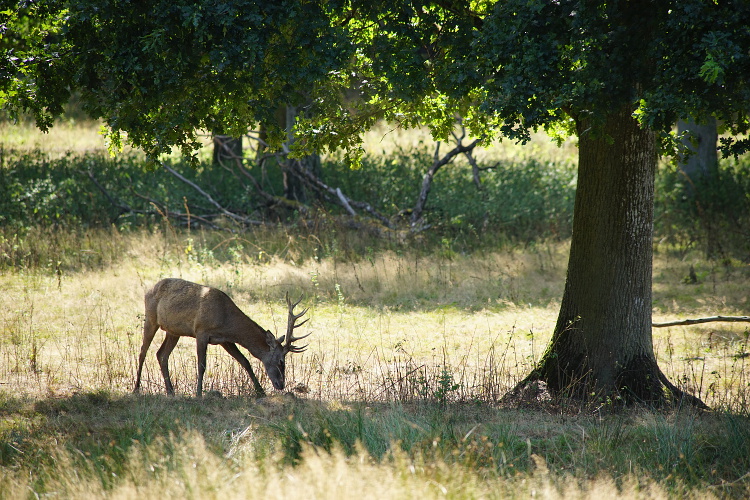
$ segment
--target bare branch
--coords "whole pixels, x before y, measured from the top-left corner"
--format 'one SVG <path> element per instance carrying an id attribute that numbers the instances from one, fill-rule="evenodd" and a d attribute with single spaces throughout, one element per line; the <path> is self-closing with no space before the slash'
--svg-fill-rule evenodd
<path id="1" fill-rule="evenodd" d="M 242 223 L 252 225 L 262 225 L 264 224 L 260 221 L 253 220 L 239 215 L 226 209 L 213 199 L 212 197 L 196 184 L 186 178 L 167 165 L 166 163 L 161 163 L 162 167 L 174 176 L 194 189 L 210 202 L 215 207 L 223 214 L 228 217 Z"/>
<path id="2" fill-rule="evenodd" d="M 432 182 L 435 175 L 439 169 L 453 160 L 458 155 L 463 153 L 472 151 L 481 140 L 477 139 L 465 147 L 459 143 L 456 147 L 447 153 L 438 161 L 438 149 L 436 149 L 435 161 L 425 174 L 423 180 L 421 191 L 416 204 L 412 212 L 411 219 L 411 224 L 413 228 L 420 222 L 427 200 L 431 187 Z"/>
<path id="3" fill-rule="evenodd" d="M 714 317 L 709 317 L 690 319 L 659 323 L 652 323 L 652 327 L 665 327 L 674 326 L 689 325 L 713 322 L 750 322 L 750 316 L 712 316 Z"/>
<path id="4" fill-rule="evenodd" d="M 223 229 L 229 231 L 229 229 L 221 228 L 206 218 L 214 215 L 199 215 L 188 213 L 184 213 L 169 211 L 163 204 L 156 201 L 137 192 L 131 187 L 131 191 L 135 196 L 145 200 L 157 208 L 157 211 L 149 210 L 135 209 L 128 205 L 118 201 L 107 191 L 90 170 L 85 172 L 91 180 L 110 202 L 114 206 L 119 210 L 118 217 L 127 213 L 164 216 L 185 220 L 189 226 L 192 219 L 204 224 L 214 229 Z"/>
<path id="5" fill-rule="evenodd" d="M 116 200 L 110 194 L 98 181 L 90 169 L 85 172 L 94 184 L 103 194 L 110 202 L 114 206 L 120 211 L 118 217 L 124 213 L 135 212 L 131 207 Z"/>
<path id="6" fill-rule="evenodd" d="M 344 194 L 342 192 L 340 188 L 336 188 L 336 192 L 337 196 L 340 201 L 341 205 L 345 208 L 350 215 L 355 216 L 357 215 L 355 211 L 352 208 Z"/>
<path id="7" fill-rule="evenodd" d="M 387 227 L 392 229 L 393 225 L 391 221 L 380 213 L 367 203 L 353 200 L 342 193 L 340 188 L 333 188 L 324 183 L 316 176 L 311 172 L 303 168 L 295 161 L 291 161 L 289 167 L 297 175 L 311 187 L 317 191 L 326 195 L 343 206 L 351 215 L 357 215 L 351 207 L 355 207 L 366 212 L 378 220 Z M 349 205 L 348 209 L 346 205 Z"/>

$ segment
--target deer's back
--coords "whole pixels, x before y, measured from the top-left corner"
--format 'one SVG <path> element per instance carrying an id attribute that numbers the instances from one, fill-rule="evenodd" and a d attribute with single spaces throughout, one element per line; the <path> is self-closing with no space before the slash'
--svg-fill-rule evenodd
<path id="1" fill-rule="evenodd" d="M 247 318 L 231 300 L 228 296 L 219 290 L 180 279 L 174 278 L 160 280 L 145 296 L 146 315 L 163 329 L 174 335 L 187 336 L 195 336 L 196 330 L 209 331 L 219 331 L 240 326 Z"/>

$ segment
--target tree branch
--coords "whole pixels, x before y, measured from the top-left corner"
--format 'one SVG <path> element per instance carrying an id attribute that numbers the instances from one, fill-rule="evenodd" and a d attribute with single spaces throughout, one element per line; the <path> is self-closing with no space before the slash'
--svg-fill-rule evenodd
<path id="1" fill-rule="evenodd" d="M 260 221 L 253 220 L 239 215 L 226 209 L 213 199 L 212 197 L 196 184 L 186 178 L 167 165 L 168 164 L 162 162 L 161 164 L 164 169 L 180 180 L 193 188 L 205 198 L 224 215 L 233 219 L 239 222 L 251 225 L 262 225 L 264 224 Z"/>
<path id="2" fill-rule="evenodd" d="M 303 168 L 301 168 L 297 161 L 291 161 L 289 168 L 312 188 L 327 195 L 331 199 L 338 202 L 351 215 L 357 215 L 351 207 L 355 207 L 366 212 L 378 220 L 387 227 L 392 229 L 393 225 L 391 221 L 380 213 L 367 203 L 354 200 L 349 198 L 341 192 L 340 188 L 332 188 L 323 182 L 311 172 Z"/>
<path id="3" fill-rule="evenodd" d="M 698 324 L 713 322 L 750 322 L 750 316 L 712 316 L 714 317 L 709 317 L 690 319 L 659 323 L 652 323 L 652 327 L 663 327 Z"/>
<path id="4" fill-rule="evenodd" d="M 438 159 L 439 143 L 436 149 L 434 163 L 424 175 L 420 194 L 411 215 L 411 224 L 413 228 L 420 222 L 427 200 L 431 187 L 434 176 L 439 169 L 454 159 L 454 157 L 460 154 L 472 151 L 480 141 L 480 139 L 475 140 L 467 146 L 462 145 L 457 137 L 459 143 L 456 147 L 444 155 L 442 158 Z"/>
<path id="5" fill-rule="evenodd" d="M 156 211 L 152 210 L 145 210 L 132 208 L 131 206 L 116 200 L 96 178 L 92 172 L 89 170 L 85 172 L 94 184 L 110 202 L 114 206 L 119 210 L 118 218 L 122 215 L 128 213 L 147 215 L 155 215 L 171 217 L 187 220 L 189 226 L 191 219 L 198 221 L 214 229 L 228 229 L 220 227 L 210 221 L 205 216 L 169 211 L 164 205 L 133 190 L 135 196 L 145 200 L 157 208 Z M 162 205 L 161 210 L 158 209 L 159 205 Z"/>

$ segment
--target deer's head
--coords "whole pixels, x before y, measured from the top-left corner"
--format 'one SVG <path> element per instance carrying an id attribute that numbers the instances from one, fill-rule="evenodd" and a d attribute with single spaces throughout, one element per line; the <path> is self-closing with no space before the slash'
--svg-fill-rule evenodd
<path id="1" fill-rule="evenodd" d="M 287 334 L 276 338 L 272 332 L 266 330 L 266 341 L 269 347 L 269 352 L 260 358 L 263 363 L 267 373 L 275 389 L 280 390 L 284 389 L 285 385 L 285 358 L 288 352 L 295 353 L 304 351 L 307 346 L 296 346 L 292 343 L 311 335 L 309 334 L 298 337 L 293 337 L 293 330 L 307 322 L 307 319 L 296 325 L 296 321 L 306 313 L 308 309 L 304 309 L 301 313 L 295 314 L 294 309 L 299 303 L 301 299 L 292 304 L 287 293 L 286 300 L 288 307 L 288 317 Z"/>

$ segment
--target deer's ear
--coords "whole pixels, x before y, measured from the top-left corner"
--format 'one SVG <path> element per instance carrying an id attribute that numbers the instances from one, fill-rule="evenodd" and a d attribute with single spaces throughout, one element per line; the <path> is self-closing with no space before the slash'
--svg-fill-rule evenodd
<path id="1" fill-rule="evenodd" d="M 280 343 L 276 338 L 273 333 L 268 330 L 266 330 L 266 341 L 269 347 L 272 349 L 276 348 Z"/>

